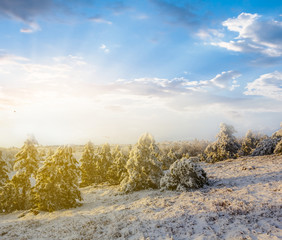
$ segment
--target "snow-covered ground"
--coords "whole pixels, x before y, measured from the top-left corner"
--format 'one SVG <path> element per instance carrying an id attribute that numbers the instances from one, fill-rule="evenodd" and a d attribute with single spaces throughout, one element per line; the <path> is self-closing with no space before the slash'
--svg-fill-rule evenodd
<path id="1" fill-rule="evenodd" d="M 116 187 L 101 186 L 83 188 L 84 204 L 80 208 L 59 211 L 51 213 L 40 212 L 37 216 L 30 212 L 26 213 L 21 211 L 6 215 L 0 215 L 0 239 L 78 239 L 107 239 L 223 239 L 232 239 L 237 240 L 242 239 L 282 239 L 282 156 L 271 156 L 242 158 L 235 160 L 229 160 L 214 164 L 202 164 L 210 180 L 210 185 L 198 190 L 182 193 L 178 192 L 154 190 L 147 190 L 125 195 L 120 195 Z"/>

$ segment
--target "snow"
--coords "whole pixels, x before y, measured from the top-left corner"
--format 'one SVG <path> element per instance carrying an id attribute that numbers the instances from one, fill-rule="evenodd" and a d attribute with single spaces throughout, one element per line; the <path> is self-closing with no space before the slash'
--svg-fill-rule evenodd
<path id="1" fill-rule="evenodd" d="M 228 239 L 277 240 L 282 238 L 282 204 L 281 200 L 282 180 L 282 156 L 272 155 L 268 156 L 248 157 L 219 162 L 214 164 L 200 163 L 210 179 L 210 186 L 188 192 L 181 192 L 154 190 L 145 190 L 128 194 L 120 194 L 117 186 L 108 186 L 104 185 L 87 187 L 82 189 L 84 199 L 83 206 L 74 209 L 62 210 L 50 213 L 44 211 L 35 216 L 32 212 L 19 211 L 6 215 L 0 214 L 0 239 L 6 240 L 19 239 L 71 239 L 75 240 L 84 239 L 127 239 L 131 240 L 140 239 L 172 239 L 176 240 L 193 239 L 201 240 L 208 239 Z"/>

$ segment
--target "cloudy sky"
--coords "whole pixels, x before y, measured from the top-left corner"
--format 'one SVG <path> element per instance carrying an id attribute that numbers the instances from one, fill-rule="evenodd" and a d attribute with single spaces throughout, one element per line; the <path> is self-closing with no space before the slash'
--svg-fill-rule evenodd
<path id="1" fill-rule="evenodd" d="M 135 143 L 140 133 L 149 132 L 154 135 L 157 141 L 172 140 L 206 139 L 213 140 L 221 122 L 232 124 L 238 132 L 238 136 L 242 135 L 249 129 L 270 133 L 278 129 L 282 118 L 282 2 L 277 0 L 260 1 L 256 0 L 221 1 L 217 0 L 177 0 L 123 0 L 68 0 L 0 0 L 0 130 L 1 134 L 0 146 L 21 146 L 29 134 L 34 134 L 40 144 L 66 144 L 73 143 L 82 144 L 91 139 L 96 145 L 104 142 L 117 143 Z"/>

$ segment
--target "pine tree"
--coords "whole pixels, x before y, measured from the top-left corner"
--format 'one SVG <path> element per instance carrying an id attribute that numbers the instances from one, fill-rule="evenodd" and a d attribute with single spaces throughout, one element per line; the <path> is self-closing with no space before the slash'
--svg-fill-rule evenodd
<path id="1" fill-rule="evenodd" d="M 7 167 L 8 167 L 5 161 L 3 160 L 2 155 L 2 151 L 0 151 L 0 187 L 4 185 L 9 179 Z"/>
<path id="2" fill-rule="evenodd" d="M 125 167 L 127 160 L 126 156 L 125 155 L 122 151 L 118 145 L 117 145 L 113 152 L 112 156 L 113 162 L 108 171 L 108 178 L 110 183 L 115 185 L 116 184 L 120 184 L 120 182 L 124 179 L 127 174 L 127 171 Z"/>
<path id="3" fill-rule="evenodd" d="M 162 163 L 162 169 L 164 170 L 168 170 L 172 163 L 173 164 L 177 159 L 176 155 L 172 149 L 171 147 L 168 153 L 165 153 L 161 154 L 160 159 L 160 160 Z"/>
<path id="4" fill-rule="evenodd" d="M 60 209 L 66 209 L 78 206 L 79 204 L 77 200 L 82 201 L 81 193 L 78 187 L 79 171 L 78 163 L 74 157 L 72 153 L 71 147 L 60 147 L 53 156 L 48 157 L 45 161 L 43 166 L 39 169 L 36 178 L 36 184 L 33 190 L 33 194 L 35 206 L 40 210 L 48 211 L 52 211 Z"/>
<path id="5" fill-rule="evenodd" d="M 233 126 L 222 123 L 220 125 L 220 131 L 217 136 L 217 140 L 214 142 L 208 145 L 204 152 L 206 156 L 206 160 L 209 162 L 215 162 L 224 160 L 230 158 L 235 158 L 237 157 L 237 153 L 240 147 L 240 145 L 237 141 L 233 134 L 235 133 L 235 130 Z"/>
<path id="6" fill-rule="evenodd" d="M 109 144 L 107 143 L 106 143 L 101 147 L 103 148 L 99 148 L 99 152 L 98 157 L 99 159 L 97 165 L 97 170 L 98 174 L 100 177 L 100 181 L 102 182 L 106 182 L 109 180 L 108 176 L 108 172 L 110 165 L 111 167 L 112 162 L 111 149 Z"/>
<path id="7" fill-rule="evenodd" d="M 277 144 L 274 151 L 275 154 L 282 155 L 282 138 Z"/>
<path id="8" fill-rule="evenodd" d="M 11 212 L 15 210 L 21 209 L 19 199 L 20 201 L 21 196 L 20 195 L 19 190 L 12 181 L 8 181 L 4 186 L 0 187 L 0 212 L 7 213 Z"/>
<path id="9" fill-rule="evenodd" d="M 120 186 L 121 191 L 126 192 L 136 191 L 149 188 L 159 188 L 160 180 L 162 175 L 161 162 L 157 159 L 160 152 L 159 148 L 156 144 L 154 138 L 150 134 L 146 133 L 140 137 L 137 144 L 131 149 L 129 160 L 127 161 L 126 168 L 129 176 L 125 178 L 121 183 L 121 188 Z"/>
<path id="10" fill-rule="evenodd" d="M 31 140 L 26 140 L 23 147 L 21 149 L 16 155 L 14 170 L 18 170 L 11 180 L 12 184 L 15 186 L 18 197 L 18 204 L 17 209 L 27 209 L 31 207 L 31 201 L 30 197 L 31 189 L 31 182 L 30 178 L 33 177 L 35 178 L 38 167 L 39 161 L 39 155 L 36 148 Z"/>
<path id="11" fill-rule="evenodd" d="M 252 152 L 256 147 L 261 140 L 266 138 L 267 137 L 259 134 L 256 134 L 254 133 L 250 130 L 248 130 L 245 136 L 245 137 L 242 142 L 241 147 L 239 154 L 240 155 L 246 156 L 251 154 Z"/>
<path id="12" fill-rule="evenodd" d="M 97 182 L 97 163 L 96 161 L 97 159 L 95 155 L 93 143 L 89 142 L 84 146 L 84 151 L 80 160 L 81 166 L 80 165 L 81 171 L 81 186 L 88 186 L 95 182 Z"/>

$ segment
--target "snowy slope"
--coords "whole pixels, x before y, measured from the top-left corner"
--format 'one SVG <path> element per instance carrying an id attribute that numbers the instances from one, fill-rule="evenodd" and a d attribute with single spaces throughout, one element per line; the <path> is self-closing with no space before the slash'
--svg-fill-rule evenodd
<path id="1" fill-rule="evenodd" d="M 51 213 L 40 212 L 37 216 L 30 212 L 25 215 L 23 211 L 5 215 L 0 215 L 0 239 L 95 239 L 204 239 L 252 239 L 256 240 L 269 239 L 273 240 L 282 238 L 282 156 L 272 156 L 242 158 L 235 160 L 229 160 L 214 164 L 202 164 L 210 179 L 210 185 L 198 190 L 182 193 L 169 191 L 151 190 L 141 191 L 126 195 L 120 195 L 116 187 L 101 186 L 97 187 L 87 187 L 82 189 L 84 200 L 83 206 L 75 209 L 63 210 Z"/>

